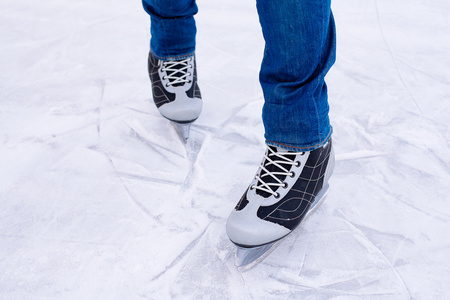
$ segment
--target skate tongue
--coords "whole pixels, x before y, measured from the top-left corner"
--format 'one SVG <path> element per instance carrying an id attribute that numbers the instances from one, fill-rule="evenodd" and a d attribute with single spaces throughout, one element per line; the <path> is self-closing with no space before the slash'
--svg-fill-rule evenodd
<path id="1" fill-rule="evenodd" d="M 272 149 L 276 149 L 276 152 L 281 154 L 282 153 L 295 153 L 295 152 L 279 147 L 272 146 L 271 145 Z"/>

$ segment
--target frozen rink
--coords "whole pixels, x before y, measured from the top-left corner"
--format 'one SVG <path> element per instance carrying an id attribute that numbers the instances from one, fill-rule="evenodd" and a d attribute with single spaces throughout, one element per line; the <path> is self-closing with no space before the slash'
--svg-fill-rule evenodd
<path id="1" fill-rule="evenodd" d="M 226 218 L 251 180 L 265 151 L 261 115 L 263 100 L 257 77 L 264 47 L 254 0 L 199 0 L 197 48 L 199 83 L 204 100 L 204 112 L 193 126 L 189 143 L 183 146 L 173 126 L 159 114 L 152 101 L 146 66 L 150 34 L 149 19 L 138 1 L 1 0 L 0 11 L 0 299 L 350 299 L 450 299 L 450 2 L 446 0 L 333 0 L 338 36 L 337 62 L 327 77 L 337 163 L 326 202 L 261 264 L 244 274 L 234 267 L 234 248 L 225 234 Z"/>

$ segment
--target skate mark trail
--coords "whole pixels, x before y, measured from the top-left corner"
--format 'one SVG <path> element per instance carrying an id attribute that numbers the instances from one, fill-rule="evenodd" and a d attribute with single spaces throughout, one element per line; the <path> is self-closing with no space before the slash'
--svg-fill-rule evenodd
<path id="1" fill-rule="evenodd" d="M 121 185 L 124 189 L 127 195 L 129 200 L 130 200 L 148 217 L 153 221 L 157 223 L 160 223 L 158 219 L 139 201 L 133 197 L 132 193 L 131 193 L 126 184 L 123 180 L 123 178 L 118 171 L 112 159 L 107 153 L 102 152 L 98 151 L 101 153 L 105 156 L 107 160 L 112 167 Z"/>
<path id="2" fill-rule="evenodd" d="M 415 65 L 409 62 L 405 57 L 398 55 L 397 54 L 398 58 L 397 60 L 399 61 L 409 68 L 428 77 L 434 81 L 438 81 L 443 84 L 448 85 L 450 85 L 450 81 L 446 78 L 438 75 L 436 74 L 430 73 L 421 69 L 420 69 Z"/>
<path id="3" fill-rule="evenodd" d="M 101 139 L 101 125 L 102 107 L 104 99 L 104 94 L 106 86 L 106 83 L 104 79 L 101 79 L 98 83 L 98 84 L 100 87 L 100 98 L 98 106 L 96 110 L 95 110 L 97 114 L 97 128 L 98 138 Z"/>
<path id="4" fill-rule="evenodd" d="M 181 269 L 177 275 L 174 282 L 175 284 L 179 281 L 179 277 L 183 274 L 186 267 L 189 263 L 191 259 L 192 255 L 193 252 L 194 254 L 196 250 L 199 246 L 204 241 L 205 237 L 209 230 L 211 226 L 212 222 L 210 222 L 206 228 L 198 238 L 197 239 L 198 241 L 199 242 L 194 245 L 193 244 L 192 250 L 188 256 L 186 261 Z"/>
<path id="5" fill-rule="evenodd" d="M 238 114 L 248 106 L 254 104 L 252 103 L 256 102 L 260 100 L 252 100 L 254 101 L 250 101 L 242 105 L 236 107 L 230 112 L 229 117 L 218 126 L 220 128 L 227 128 L 227 124 L 237 117 L 238 117 Z"/>
<path id="6" fill-rule="evenodd" d="M 177 197 L 187 200 L 186 193 L 188 191 L 193 187 L 193 179 L 195 171 L 197 166 L 197 162 L 198 156 L 201 151 L 205 141 L 207 139 L 207 135 L 202 132 L 195 129 L 195 128 L 191 127 L 191 132 L 190 137 L 187 141 L 185 145 L 186 156 L 189 161 L 189 169 L 187 174 L 182 184 L 178 193 Z"/>
<path id="7" fill-rule="evenodd" d="M 171 295 L 174 299 L 186 290 L 189 290 L 188 295 L 181 294 L 189 300 L 194 294 L 198 295 L 199 289 L 198 283 L 205 286 L 215 285 L 215 281 L 210 281 L 211 277 L 215 277 L 220 274 L 225 275 L 237 274 L 237 270 L 234 264 L 230 257 L 234 255 L 228 240 L 224 235 L 224 230 L 223 218 L 217 217 L 212 217 L 206 227 L 206 229 L 192 251 L 188 254 L 187 258 L 182 267 L 176 275 L 173 285 L 176 289 L 171 288 Z M 192 289 L 191 282 L 192 278 L 198 281 L 196 287 Z M 220 281 L 217 287 L 220 288 L 224 283 Z M 235 298 L 226 297 L 222 295 L 223 299 Z M 225 280 L 233 278 L 226 276 Z M 217 271 L 216 267 L 220 268 L 220 272 Z M 249 299 L 249 297 L 244 297 L 244 299 Z"/>
<path id="8" fill-rule="evenodd" d="M 408 238 L 408 235 L 405 235 L 403 239 L 402 239 L 398 245 L 393 258 L 392 259 L 392 264 L 395 265 L 397 260 L 398 254 L 399 256 L 400 251 L 403 247 L 403 246 L 407 240 L 410 241 Z"/>
<path id="9" fill-rule="evenodd" d="M 372 280 L 368 280 L 367 282 L 361 283 L 359 279 L 361 275 L 360 273 L 355 271 L 350 277 L 342 278 L 339 280 L 332 282 L 328 284 L 318 285 L 305 285 L 304 279 L 295 277 L 291 277 L 287 276 L 284 278 L 278 277 L 274 274 L 269 275 L 269 277 L 278 282 L 289 286 L 296 291 L 300 291 L 305 292 L 310 291 L 317 295 L 318 292 L 325 292 L 322 294 L 333 294 L 333 296 L 339 295 L 340 296 L 361 296 L 361 294 L 357 291 L 362 288 L 369 285 L 374 282 L 378 282 L 379 278 L 375 278 Z M 352 290 L 344 290 L 335 288 L 334 286 L 339 286 L 345 283 L 355 284 L 355 280 L 358 283 L 357 287 L 354 286 Z M 386 293 L 380 293 L 374 292 L 372 293 L 366 293 L 363 295 L 368 296 L 393 296 L 393 293 L 388 292 Z"/>
<path id="10" fill-rule="evenodd" d="M 152 142 L 147 139 L 143 136 L 137 131 L 133 128 L 132 127 L 130 128 L 132 135 L 133 135 L 141 142 L 150 148 L 156 153 L 162 157 L 165 161 L 169 162 L 174 165 L 177 165 L 172 160 L 168 159 L 167 160 L 167 156 L 164 152 L 170 153 L 178 157 L 184 158 L 183 155 L 182 155 L 155 143 Z M 163 151 L 163 152 L 159 150 L 160 149 L 164 150 Z"/>
<path id="11" fill-rule="evenodd" d="M 395 265 L 396 261 L 401 249 L 405 243 L 406 240 L 412 244 L 414 243 L 413 240 L 409 239 L 407 234 L 405 235 L 398 234 L 394 233 L 389 233 L 382 231 L 377 230 L 372 228 L 360 225 L 357 225 L 353 224 L 353 226 L 354 226 L 362 232 L 364 231 L 367 232 L 372 232 L 379 235 L 386 236 L 386 235 L 392 238 L 397 241 L 401 241 L 398 244 L 397 248 L 394 255 L 392 259 L 392 265 Z"/>
<path id="12" fill-rule="evenodd" d="M 349 226 L 350 230 L 363 239 L 365 245 L 364 246 L 375 251 L 375 252 L 379 254 L 382 259 L 387 263 L 389 267 L 394 273 L 399 281 L 403 286 L 408 294 L 410 299 L 412 299 L 412 296 L 410 291 L 405 281 L 394 265 L 391 262 L 385 255 L 380 248 L 379 248 L 370 240 L 366 234 L 355 225 L 346 219 L 342 214 L 339 218 L 340 219 L 346 224 Z"/>
<path id="13" fill-rule="evenodd" d="M 450 25 L 450 23 L 448 19 L 449 14 L 450 10 L 450 8 L 445 7 L 444 4 L 445 3 L 449 3 L 444 1 L 443 1 L 439 1 L 441 9 L 439 10 L 441 13 L 444 19 L 447 26 Z"/>
<path id="14" fill-rule="evenodd" d="M 342 292 L 338 290 L 332 290 L 320 287 L 313 287 L 302 284 L 304 283 L 299 282 L 295 282 L 286 278 L 286 279 L 278 277 L 277 278 L 275 274 L 270 274 L 269 277 L 275 281 L 288 286 L 290 287 L 294 286 L 296 290 L 305 291 L 318 291 L 316 290 L 325 291 L 332 291 L 339 294 Z"/>
<path id="15" fill-rule="evenodd" d="M 384 156 L 387 154 L 385 153 L 376 151 L 366 150 L 361 150 L 357 151 L 351 152 L 346 153 L 336 154 L 335 159 L 337 161 L 356 160 L 359 159 L 372 158 Z"/>
<path id="16" fill-rule="evenodd" d="M 199 131 L 192 128 L 191 131 L 192 135 L 190 139 L 189 138 L 186 144 L 185 143 L 186 156 L 191 164 L 191 165 L 195 165 L 196 162 L 199 154 L 202 149 L 206 136 L 205 134 Z"/>
<path id="17" fill-rule="evenodd" d="M 302 273 L 305 261 L 306 261 L 307 255 L 307 251 L 305 250 L 302 255 L 302 256 L 299 267 L 301 267 L 300 268 L 297 273 L 297 276 L 300 276 L 301 272 Z M 302 245 L 304 245 L 305 249 L 307 249 L 309 245 L 309 235 L 307 235 L 306 238 L 306 240 L 302 240 Z M 299 235 L 296 235 L 294 240 L 294 244 L 296 244 L 299 237 Z"/>
<path id="18" fill-rule="evenodd" d="M 185 159 L 187 155 L 183 155 L 181 151 L 176 151 L 170 148 L 165 147 L 159 144 L 158 141 L 154 141 L 155 137 L 146 130 L 138 120 L 134 120 L 127 122 L 128 127 L 129 126 L 132 133 L 139 140 L 147 146 L 163 157 L 164 161 L 170 161 L 174 164 L 167 156 L 166 152 L 180 158 Z M 181 145 L 178 150 L 182 149 Z M 162 152 L 158 149 L 164 150 Z"/>
<path id="19" fill-rule="evenodd" d="M 414 96 L 409 87 L 406 83 L 399 69 L 395 55 L 392 49 L 387 41 L 383 28 L 381 21 L 379 9 L 378 4 L 378 0 L 374 0 L 375 7 L 377 20 L 378 25 L 380 33 L 382 37 L 383 42 L 385 45 L 392 59 L 394 67 L 399 78 L 403 86 L 409 95 L 415 106 L 421 115 L 423 115 L 423 112 L 417 102 Z"/>
<path id="20" fill-rule="evenodd" d="M 70 244 L 91 245 L 98 246 L 121 246 L 121 244 L 109 243 L 101 242 L 87 241 L 71 239 L 63 239 L 47 238 L 32 236 L 33 237 L 18 235 L 6 235 L 2 234 L 0 237 L 5 238 L 18 239 L 22 239 L 36 241 L 53 242 L 57 243 Z"/>
<path id="21" fill-rule="evenodd" d="M 164 184 L 174 186 L 180 186 L 180 182 L 178 182 L 166 180 L 159 179 L 147 176 L 138 175 L 125 172 L 119 172 L 118 175 L 124 178 L 125 178 L 138 181 L 148 182 L 152 182 L 160 184 Z"/>
<path id="22" fill-rule="evenodd" d="M 145 299 L 154 300 L 154 298 L 149 298 L 151 297 L 144 295 L 146 294 L 140 293 L 135 294 L 140 297 Z"/>
<path id="23" fill-rule="evenodd" d="M 426 207 L 419 208 L 410 203 L 409 202 L 402 199 L 403 195 L 395 193 L 392 189 L 390 189 L 387 187 L 379 186 L 378 188 L 383 191 L 386 195 L 390 195 L 397 201 L 401 202 L 401 203 L 417 212 L 417 213 L 422 214 L 436 220 L 446 223 L 448 222 L 448 215 L 442 212 L 436 212 L 436 214 L 441 213 L 439 214 L 444 214 L 444 216 L 433 215 L 432 213 L 425 211 Z"/>
<path id="24" fill-rule="evenodd" d="M 125 109 L 142 114 L 149 116 L 156 116 L 156 115 L 149 112 L 138 109 L 132 107 L 126 106 L 124 106 Z M 148 101 L 147 99 L 146 101 Z"/>
<path id="25" fill-rule="evenodd" d="M 176 265 L 185 257 L 194 250 L 196 246 L 198 243 L 198 241 L 202 239 L 206 231 L 209 227 L 208 225 L 200 234 L 198 237 L 197 237 L 188 245 L 186 247 L 173 261 L 160 272 L 154 276 L 150 279 L 150 282 L 154 281 L 158 279 L 162 276 L 168 271 L 170 270 Z"/>
<path id="26" fill-rule="evenodd" d="M 323 287 L 319 287 L 313 286 L 315 287 L 308 286 L 299 281 L 296 282 L 291 280 L 278 277 L 277 278 L 275 274 L 270 274 L 269 277 L 270 278 L 280 283 L 290 286 L 290 287 L 295 286 L 296 289 L 297 287 L 297 290 L 306 291 L 317 291 L 315 290 L 329 291 L 329 289 L 321 288 Z M 336 290 L 331 290 L 334 292 L 340 293 L 340 291 Z M 276 267 L 280 267 L 278 266 L 273 266 Z"/>
<path id="27" fill-rule="evenodd" d="M 210 133 L 210 135 L 214 136 L 217 130 L 215 127 L 214 127 L 203 125 L 195 124 L 194 122 L 194 132 L 196 128 L 197 129 L 200 131 L 202 131 L 206 132 L 205 134 L 206 136 L 206 133 Z"/>

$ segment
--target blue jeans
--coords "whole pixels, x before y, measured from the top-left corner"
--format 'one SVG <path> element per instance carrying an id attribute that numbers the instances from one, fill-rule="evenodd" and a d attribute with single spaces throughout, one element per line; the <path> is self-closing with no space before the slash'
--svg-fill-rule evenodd
<path id="1" fill-rule="evenodd" d="M 258 13 L 266 45 L 260 72 L 260 81 L 264 94 L 263 121 L 265 128 L 266 143 L 295 151 L 311 151 L 321 146 L 330 138 L 332 131 L 328 115 L 329 109 L 326 83 L 324 77 L 335 61 L 336 45 L 334 20 L 331 10 L 331 0 L 257 0 Z M 155 56 L 163 60 L 177 59 L 193 55 L 195 51 L 195 41 L 196 29 L 194 17 L 198 10 L 194 0 L 143 0 L 144 9 L 148 12 L 151 18 L 151 37 L 150 48 Z"/>

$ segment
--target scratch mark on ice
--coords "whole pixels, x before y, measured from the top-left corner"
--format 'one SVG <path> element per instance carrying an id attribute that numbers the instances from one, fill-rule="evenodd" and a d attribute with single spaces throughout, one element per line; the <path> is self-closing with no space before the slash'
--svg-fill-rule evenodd
<path id="1" fill-rule="evenodd" d="M 206 227 L 204 231 L 187 246 L 184 251 L 175 258 L 170 265 L 169 265 L 162 271 L 156 275 L 151 278 L 150 281 L 152 282 L 158 279 L 166 273 L 171 269 L 181 260 L 195 249 L 195 247 L 198 243 L 203 237 L 207 230 L 208 230 L 209 226 L 207 227 Z"/>
<path id="2" fill-rule="evenodd" d="M 384 43 L 393 61 L 393 64 L 397 74 L 404 88 L 405 88 L 420 114 L 420 115 L 424 115 L 416 100 L 408 85 L 406 83 L 399 69 L 395 55 L 392 49 L 387 41 L 381 22 L 379 9 L 378 6 L 378 1 L 374 0 L 375 4 L 376 15 L 379 29 Z"/>
<path id="3" fill-rule="evenodd" d="M 104 94 L 106 85 L 105 80 L 101 79 L 99 83 L 101 89 L 100 98 L 99 104 L 97 110 L 96 108 L 97 116 L 97 132 L 100 139 L 101 137 L 101 122 L 102 106 L 104 99 Z"/>
<path id="4" fill-rule="evenodd" d="M 358 236 L 362 238 L 366 245 L 365 244 L 366 247 L 374 249 L 387 263 L 389 267 L 394 273 L 400 282 L 401 282 L 408 294 L 410 299 L 412 299 L 413 298 L 409 289 L 405 281 L 394 265 L 391 262 L 385 255 L 382 250 L 375 245 L 363 231 L 346 219 L 345 218 L 341 218 L 343 222 L 347 224 L 354 233 Z"/>
<path id="5" fill-rule="evenodd" d="M 336 161 L 354 160 L 359 159 L 369 158 L 378 157 L 386 155 L 386 153 L 378 152 L 379 151 L 364 150 L 360 150 L 358 151 L 350 152 L 346 153 L 336 154 Z"/>

